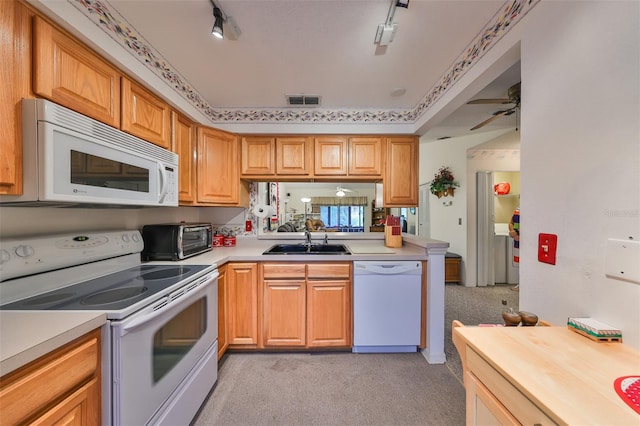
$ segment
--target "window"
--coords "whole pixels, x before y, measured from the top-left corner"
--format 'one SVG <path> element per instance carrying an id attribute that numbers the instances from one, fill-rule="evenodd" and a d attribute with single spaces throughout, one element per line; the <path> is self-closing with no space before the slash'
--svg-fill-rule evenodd
<path id="1" fill-rule="evenodd" d="M 327 228 L 339 228 L 340 231 L 345 232 L 364 232 L 364 206 L 358 205 L 351 206 L 345 205 L 336 205 L 326 206 L 320 205 L 320 217 Z"/>

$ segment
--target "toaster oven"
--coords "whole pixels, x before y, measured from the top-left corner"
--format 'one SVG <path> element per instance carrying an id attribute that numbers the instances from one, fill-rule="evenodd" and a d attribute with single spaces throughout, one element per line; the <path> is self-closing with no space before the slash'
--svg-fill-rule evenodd
<path id="1" fill-rule="evenodd" d="M 159 224 L 145 225 L 142 231 L 142 235 L 144 243 L 144 248 L 141 254 L 142 260 L 166 260 L 177 261 L 212 250 L 212 242 L 213 232 L 211 224 L 199 223 L 177 223 L 175 224 Z"/>

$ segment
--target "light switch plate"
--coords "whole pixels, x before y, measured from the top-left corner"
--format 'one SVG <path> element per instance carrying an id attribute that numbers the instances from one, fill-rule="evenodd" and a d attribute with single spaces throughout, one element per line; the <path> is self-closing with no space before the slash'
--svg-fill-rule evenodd
<path id="1" fill-rule="evenodd" d="M 557 236 L 558 235 L 552 234 L 540 233 L 538 241 L 538 259 L 540 262 L 555 265 L 556 263 Z"/>
<path id="2" fill-rule="evenodd" d="M 608 277 L 627 281 L 640 284 L 640 241 L 616 239 L 608 239 L 607 244 L 605 266 L 605 273 Z"/>

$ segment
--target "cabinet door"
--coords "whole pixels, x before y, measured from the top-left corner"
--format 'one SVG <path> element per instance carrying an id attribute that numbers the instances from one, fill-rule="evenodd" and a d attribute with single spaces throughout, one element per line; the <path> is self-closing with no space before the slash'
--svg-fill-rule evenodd
<path id="1" fill-rule="evenodd" d="M 58 419 L 82 419 L 87 420 L 79 424 L 98 424 L 101 417 L 101 330 L 97 329 L 0 378 L 0 405 L 2 412 L 0 424 L 25 424 L 36 416 L 42 416 L 39 423 L 52 424 Z"/>
<path id="2" fill-rule="evenodd" d="M 99 381 L 94 378 L 69 396 L 33 421 L 28 424 L 35 425 L 97 425 L 101 423 L 100 396 Z"/>
<path id="3" fill-rule="evenodd" d="M 197 153 L 196 146 L 195 126 L 190 120 L 174 111 L 171 114 L 172 131 L 171 144 L 171 150 L 179 156 L 179 202 L 185 204 L 193 204 L 196 200 L 196 157 Z"/>
<path id="4" fill-rule="evenodd" d="M 505 425 L 521 425 L 491 392 L 471 373 L 465 371 L 466 401 L 466 425 L 498 426 Z"/>
<path id="5" fill-rule="evenodd" d="M 39 17 L 34 17 L 34 46 L 33 81 L 35 93 L 114 127 L 120 127 L 120 72 L 78 42 L 55 28 Z"/>
<path id="6" fill-rule="evenodd" d="M 384 207 L 410 207 L 418 205 L 418 140 L 414 137 L 393 137 L 386 140 L 386 160 L 384 178 Z"/>
<path id="7" fill-rule="evenodd" d="M 126 78 L 122 77 L 122 104 L 121 129 L 131 134 L 169 150 L 171 144 L 170 135 L 170 110 L 169 105 L 142 87 Z"/>
<path id="8" fill-rule="evenodd" d="M 227 265 L 227 271 L 226 276 L 227 280 L 228 336 L 228 341 L 230 345 L 257 345 L 258 341 L 258 270 L 257 263 L 231 263 Z"/>
<path id="9" fill-rule="evenodd" d="M 311 155 L 309 138 L 305 137 L 278 137 L 276 140 L 276 173 L 280 176 L 306 176 L 310 174 L 310 161 Z"/>
<path id="10" fill-rule="evenodd" d="M 227 300 L 228 294 L 226 273 L 228 266 L 224 265 L 218 268 L 219 275 L 218 280 L 218 359 L 222 358 L 228 347 L 228 341 L 227 337 L 228 333 L 227 316 L 228 311 L 227 306 Z"/>
<path id="11" fill-rule="evenodd" d="M 227 205 L 238 205 L 240 201 L 240 189 L 238 147 L 238 138 L 233 134 L 206 127 L 198 127 L 197 174 L 197 199 L 199 203 Z"/>
<path id="12" fill-rule="evenodd" d="M 306 324 L 306 295 L 305 280 L 264 280 L 263 305 L 264 346 L 304 346 L 306 342 L 305 330 Z"/>
<path id="13" fill-rule="evenodd" d="M 241 145 L 241 174 L 250 176 L 261 175 L 274 175 L 275 171 L 275 137 L 270 137 L 253 136 L 251 137 L 243 137 Z"/>
<path id="14" fill-rule="evenodd" d="M 348 171 L 349 175 L 365 176 L 370 177 L 381 177 L 383 168 L 382 155 L 383 139 L 379 137 L 349 137 L 349 167 Z"/>
<path id="15" fill-rule="evenodd" d="M 346 176 L 347 172 L 347 138 L 339 136 L 328 136 L 326 137 L 317 137 L 314 141 L 314 174 L 318 176 Z"/>
<path id="16" fill-rule="evenodd" d="M 348 347 L 352 345 L 351 286 L 348 280 L 329 280 L 315 281 L 309 280 L 307 286 L 307 347 Z"/>
<path id="17" fill-rule="evenodd" d="M 31 17 L 33 13 L 21 3 L 16 1 L 0 1 L 0 50 L 2 57 L 0 64 L 0 81 L 4 82 L 0 91 L 0 194 L 8 194 L 15 195 L 22 194 L 22 159 L 21 98 L 33 97 L 30 91 L 31 83 Z"/>

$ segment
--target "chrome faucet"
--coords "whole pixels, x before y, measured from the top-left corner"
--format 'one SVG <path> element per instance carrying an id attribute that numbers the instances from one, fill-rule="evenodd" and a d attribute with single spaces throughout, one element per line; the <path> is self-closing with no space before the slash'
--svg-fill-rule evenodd
<path id="1" fill-rule="evenodd" d="M 307 229 L 305 229 L 305 233 L 306 243 L 307 246 L 311 246 L 311 232 Z"/>
<path id="2" fill-rule="evenodd" d="M 327 233 L 325 233 L 324 240 L 324 245 L 328 245 L 328 237 Z"/>

